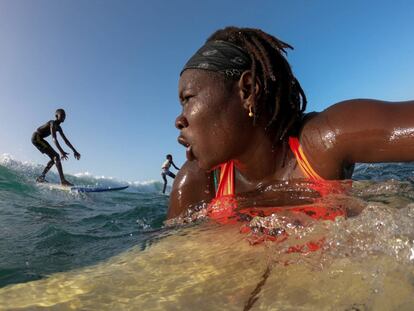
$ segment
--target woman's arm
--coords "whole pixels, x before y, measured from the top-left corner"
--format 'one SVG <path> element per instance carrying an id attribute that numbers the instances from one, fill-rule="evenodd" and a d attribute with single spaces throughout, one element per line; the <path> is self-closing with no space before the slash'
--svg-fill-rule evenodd
<path id="1" fill-rule="evenodd" d="M 200 169 L 196 161 L 187 161 L 180 169 L 174 181 L 170 196 L 169 207 L 167 217 L 167 219 L 173 218 L 178 216 L 189 207 L 202 201 L 209 202 L 213 198 L 215 194 L 213 177 L 211 172 L 209 173 Z"/>
<path id="2" fill-rule="evenodd" d="M 308 122 L 304 127 L 300 138 L 305 154 L 309 155 L 310 161 L 314 168 L 323 177 L 330 179 L 340 179 L 345 168 L 355 163 L 398 162 L 414 161 L 414 101 L 398 102 L 388 102 L 366 99 L 356 99 L 335 104 L 319 114 Z"/>

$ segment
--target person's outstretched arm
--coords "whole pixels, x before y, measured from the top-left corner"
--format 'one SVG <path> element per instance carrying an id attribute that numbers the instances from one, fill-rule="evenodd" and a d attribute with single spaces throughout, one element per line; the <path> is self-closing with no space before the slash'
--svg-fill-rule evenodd
<path id="1" fill-rule="evenodd" d="M 68 153 L 63 150 L 58 141 L 57 138 L 56 132 L 57 130 L 55 122 L 51 121 L 50 124 L 50 129 L 54 143 L 59 151 L 61 155 L 61 159 L 67 160 L 67 157 Z"/>
<path id="2" fill-rule="evenodd" d="M 414 101 L 398 102 L 389 102 L 367 99 L 355 99 L 338 103 L 328 108 L 306 123 L 303 128 L 300 139 L 304 151 L 316 172 L 326 179 L 336 179 L 349 178 L 345 172 L 347 167 L 351 167 L 356 163 L 401 162 L 414 161 Z"/>
<path id="3" fill-rule="evenodd" d="M 58 130 L 62 138 L 66 144 L 67 146 L 71 148 L 74 154 L 75 159 L 79 160 L 81 156 L 66 137 L 63 132 L 62 127 L 61 129 L 60 125 Z"/>
<path id="4" fill-rule="evenodd" d="M 179 170 L 181 169 L 177 167 L 173 161 L 171 161 L 171 163 L 175 169 Z"/>

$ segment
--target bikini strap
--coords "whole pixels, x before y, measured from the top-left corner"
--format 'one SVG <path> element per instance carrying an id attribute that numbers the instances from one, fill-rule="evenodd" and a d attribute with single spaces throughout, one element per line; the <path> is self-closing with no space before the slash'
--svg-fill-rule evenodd
<path id="1" fill-rule="evenodd" d="M 229 195 L 234 195 L 234 163 L 233 161 L 229 161 L 225 163 L 220 165 L 220 174 L 218 186 L 216 193 L 216 198 L 219 197 Z"/>
<path id="2" fill-rule="evenodd" d="M 228 195 L 234 195 L 234 163 L 232 160 L 220 165 L 220 174 L 215 198 Z M 308 178 L 314 181 L 323 181 L 324 179 L 319 175 L 316 172 L 311 166 L 305 155 L 297 137 L 289 137 L 289 145 L 296 158 L 299 165 L 304 175 Z"/>
<path id="3" fill-rule="evenodd" d="M 317 174 L 311 166 L 305 155 L 297 137 L 289 137 L 289 145 L 296 158 L 297 162 L 303 173 L 306 177 L 314 181 L 322 181 L 324 180 L 321 176 Z"/>

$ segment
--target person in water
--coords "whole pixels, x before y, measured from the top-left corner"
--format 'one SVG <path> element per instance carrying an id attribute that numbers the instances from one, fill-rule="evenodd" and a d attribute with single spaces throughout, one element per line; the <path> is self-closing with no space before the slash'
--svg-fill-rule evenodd
<path id="1" fill-rule="evenodd" d="M 205 43 L 187 62 L 181 72 L 179 82 L 179 94 L 182 110 L 175 123 L 179 133 L 178 142 L 185 146 L 187 159 L 174 182 L 170 198 L 168 214 L 169 219 L 179 216 L 189 208 L 203 202 L 211 204 L 226 196 L 232 200 L 244 198 L 245 206 L 252 206 L 269 194 L 259 190 L 268 185 L 284 182 L 342 180 L 351 178 L 355 163 L 401 162 L 414 160 L 414 101 L 398 102 L 393 103 L 370 99 L 352 99 L 334 104 L 322 112 L 305 114 L 306 96 L 285 57 L 286 49 L 293 49 L 290 45 L 258 29 L 227 27 L 212 34 Z M 214 182 L 216 169 L 220 169 L 217 191 Z"/>
<path id="2" fill-rule="evenodd" d="M 164 194 L 166 189 L 167 183 L 167 179 L 166 177 L 167 175 L 174 179 L 177 176 L 169 170 L 171 166 L 172 165 L 175 169 L 179 170 L 179 169 L 175 164 L 173 161 L 173 158 L 171 154 L 167 154 L 166 156 L 166 160 L 162 165 L 161 170 L 161 175 L 163 179 L 164 182 L 163 189 L 162 193 Z"/>
<path id="3" fill-rule="evenodd" d="M 58 141 L 56 133 L 59 132 L 67 146 L 71 148 L 73 152 L 75 159 L 79 160 L 81 156 L 76 150 L 65 136 L 61 127 L 61 123 L 65 122 L 66 114 L 63 109 L 57 109 L 55 115 L 55 120 L 51 120 L 47 122 L 41 126 L 33 133 L 32 138 L 32 142 L 35 147 L 42 153 L 47 155 L 50 159 L 42 173 L 36 180 L 38 182 L 46 182 L 45 177 L 48 171 L 55 165 L 56 165 L 60 178 L 62 186 L 63 185 L 71 186 L 72 184 L 66 180 L 63 171 L 62 167 L 61 160 L 68 160 L 68 153 L 63 150 Z M 51 135 L 56 146 L 60 153 L 60 156 L 50 145 L 45 139 L 45 138 Z"/>

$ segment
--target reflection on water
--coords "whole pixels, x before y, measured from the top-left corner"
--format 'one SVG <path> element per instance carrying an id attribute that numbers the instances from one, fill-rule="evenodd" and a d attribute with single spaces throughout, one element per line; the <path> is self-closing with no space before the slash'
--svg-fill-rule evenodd
<path id="1" fill-rule="evenodd" d="M 61 310 L 77 309 L 88 310 L 266 310 L 412 310 L 414 305 L 414 214 L 413 191 L 411 183 L 392 181 L 378 182 L 354 182 L 351 194 L 327 198 L 325 204 L 340 204 L 349 207 L 365 207 L 358 216 L 345 219 L 341 216 L 334 221 L 316 221 L 305 216 L 297 226 L 297 219 L 290 220 L 286 215 L 271 215 L 278 228 L 289 232 L 289 238 L 275 243 L 269 241 L 253 246 L 248 242 L 249 234 L 240 233 L 240 224 L 223 226 L 209 222 L 173 229 L 174 232 L 153 242 L 151 246 L 143 250 L 135 248 L 94 266 L 52 275 L 48 278 L 27 283 L 8 286 L 0 289 L 0 309 L 37 310 L 45 307 Z M 320 248 L 314 251 L 288 252 L 293 245 L 323 240 Z"/>

